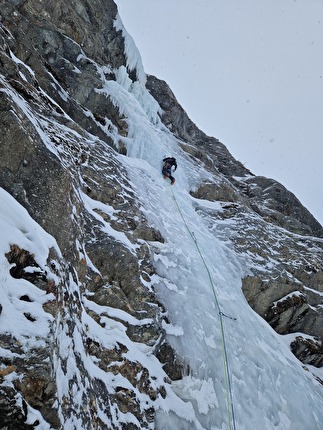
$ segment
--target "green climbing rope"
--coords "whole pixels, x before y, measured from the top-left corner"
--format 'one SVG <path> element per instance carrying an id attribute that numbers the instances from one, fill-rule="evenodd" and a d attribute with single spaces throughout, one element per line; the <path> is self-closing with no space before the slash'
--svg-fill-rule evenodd
<path id="1" fill-rule="evenodd" d="M 224 328 L 223 317 L 229 318 L 236 321 L 236 318 L 230 317 L 223 313 L 221 310 L 217 295 L 215 286 L 212 277 L 211 273 L 201 251 L 197 240 L 193 232 L 190 230 L 175 196 L 173 189 L 171 186 L 172 196 L 176 207 L 182 219 L 185 226 L 195 245 L 202 262 L 207 272 L 212 289 L 216 306 L 218 310 L 219 315 L 220 329 L 222 341 L 222 351 L 224 371 L 224 375 L 226 383 L 226 398 L 227 408 L 229 427 L 230 430 L 236 430 L 235 417 L 231 383 L 227 349 L 226 344 Z"/>

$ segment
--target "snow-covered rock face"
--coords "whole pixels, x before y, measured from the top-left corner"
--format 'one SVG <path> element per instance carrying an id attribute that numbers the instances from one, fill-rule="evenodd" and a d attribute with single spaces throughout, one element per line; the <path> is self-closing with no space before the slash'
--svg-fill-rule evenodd
<path id="1" fill-rule="evenodd" d="M 0 428 L 71 429 L 236 429 L 320 430 L 323 422 L 322 381 L 323 271 L 323 229 L 295 197 L 276 182 L 255 176 L 229 154 L 224 144 L 196 129 L 165 83 L 144 73 L 138 51 L 123 26 L 113 0 L 76 0 L 71 2 L 46 0 L 0 1 L 0 231 Z M 161 160 L 166 154 L 177 157 L 176 185 L 172 188 L 161 177 Z"/>

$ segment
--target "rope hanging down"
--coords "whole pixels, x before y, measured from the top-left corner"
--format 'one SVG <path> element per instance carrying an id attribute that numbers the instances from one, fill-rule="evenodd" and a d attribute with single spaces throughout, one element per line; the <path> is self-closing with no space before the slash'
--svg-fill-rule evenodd
<path id="1" fill-rule="evenodd" d="M 222 342 L 222 353 L 223 359 L 224 373 L 226 384 L 226 399 L 228 416 L 229 428 L 231 430 L 236 430 L 235 418 L 233 400 L 229 366 L 227 349 L 226 346 L 223 318 L 224 317 L 234 320 L 237 320 L 234 317 L 228 316 L 221 311 L 220 305 L 217 296 L 215 287 L 210 270 L 205 260 L 201 251 L 194 233 L 190 230 L 184 217 L 181 210 L 176 198 L 172 187 L 170 187 L 172 192 L 172 196 L 178 211 L 188 232 L 192 239 L 195 245 L 199 255 L 207 272 L 212 289 L 216 306 L 218 310 L 219 316 L 220 327 Z"/>

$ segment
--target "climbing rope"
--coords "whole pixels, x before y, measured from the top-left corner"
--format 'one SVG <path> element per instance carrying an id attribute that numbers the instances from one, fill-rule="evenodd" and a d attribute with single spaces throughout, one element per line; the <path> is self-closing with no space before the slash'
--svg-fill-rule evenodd
<path id="1" fill-rule="evenodd" d="M 230 373 L 229 363 L 224 330 L 223 317 L 228 318 L 232 320 L 236 320 L 236 318 L 224 314 L 221 310 L 212 276 L 208 266 L 201 251 L 197 240 L 194 233 L 190 230 L 175 196 L 173 189 L 173 187 L 170 187 L 175 205 L 181 217 L 186 228 L 194 243 L 203 264 L 207 272 L 212 289 L 216 306 L 218 310 L 219 315 L 220 329 L 222 341 L 222 353 L 223 359 L 224 375 L 226 383 L 226 398 L 227 408 L 229 427 L 230 430 L 236 430 L 235 418 Z"/>

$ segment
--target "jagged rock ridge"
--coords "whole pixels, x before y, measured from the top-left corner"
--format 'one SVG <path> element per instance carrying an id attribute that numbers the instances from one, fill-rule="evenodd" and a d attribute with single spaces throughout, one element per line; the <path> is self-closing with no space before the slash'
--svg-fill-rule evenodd
<path id="1" fill-rule="evenodd" d="M 0 2 L 1 20 L 0 44 L 1 88 L 0 186 L 15 198 L 18 212 L 18 202 L 55 241 L 49 242 L 46 263 L 37 261 L 35 248 L 25 238 L 3 250 L 2 261 L 19 284 L 18 304 L 14 303 L 28 326 L 33 327 L 43 318 L 46 328 L 31 341 L 26 335 L 17 340 L 13 332 L 1 331 L 1 317 L 5 318 L 6 303 L 0 303 L 1 386 L 0 391 L 0 428 L 17 429 L 36 428 L 40 425 L 56 428 L 119 428 L 126 429 L 155 428 L 156 410 L 178 410 L 182 407 L 191 428 L 199 428 L 190 408 L 173 394 L 172 381 L 182 380 L 190 371 L 185 360 L 170 343 L 167 334 L 171 327 L 168 310 L 156 294 L 155 285 L 158 277 L 157 256 L 165 240 L 163 233 L 153 226 L 141 204 L 122 155 L 131 155 L 131 122 L 116 100 L 125 96 L 127 87 L 140 101 L 146 79 L 140 63 L 129 56 L 129 41 L 121 24 L 113 1 L 5 1 Z M 151 95 L 149 117 L 153 124 L 158 124 L 159 118 L 174 135 L 190 162 L 208 172 L 190 189 L 196 211 L 224 242 L 228 240 L 246 266 L 243 290 L 250 305 L 280 333 L 298 333 L 292 344 L 292 351 L 305 364 L 322 367 L 322 244 L 323 229 L 295 197 L 275 181 L 255 176 L 234 159 L 221 142 L 204 134 L 191 122 L 165 83 L 149 75 L 146 86 Z M 220 202 L 220 209 L 204 208 L 202 200 Z M 42 297 L 42 310 L 35 311 L 33 305 L 38 299 Z M 28 240 L 29 218 L 21 229 Z"/>

